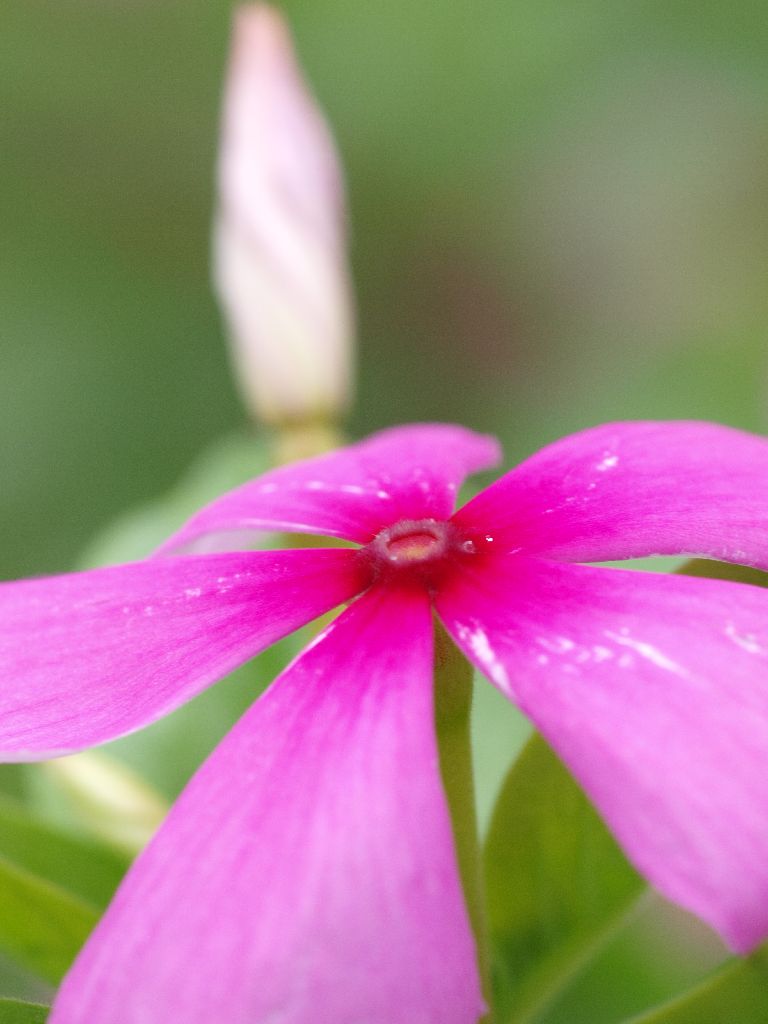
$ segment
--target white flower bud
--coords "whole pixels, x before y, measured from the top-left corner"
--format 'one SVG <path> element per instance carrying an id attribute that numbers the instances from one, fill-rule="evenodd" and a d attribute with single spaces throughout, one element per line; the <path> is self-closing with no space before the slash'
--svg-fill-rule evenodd
<path id="1" fill-rule="evenodd" d="M 338 420 L 347 405 L 350 387 L 353 316 L 346 256 L 344 193 L 341 169 L 330 131 L 302 77 L 284 20 L 278 12 L 265 4 L 240 7 L 235 16 L 233 46 L 225 95 L 219 167 L 219 202 L 215 231 L 215 281 L 231 333 L 238 380 L 250 411 L 259 419 L 279 425 Z"/>

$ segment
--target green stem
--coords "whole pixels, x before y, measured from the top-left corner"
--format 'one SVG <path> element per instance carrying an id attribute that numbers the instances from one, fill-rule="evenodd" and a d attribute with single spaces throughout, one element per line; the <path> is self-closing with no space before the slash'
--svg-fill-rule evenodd
<path id="1" fill-rule="evenodd" d="M 275 466 L 279 466 L 326 453 L 346 443 L 339 426 L 331 422 L 316 421 L 283 425 L 277 430 L 272 439 L 271 463 Z"/>
<path id="2" fill-rule="evenodd" d="M 475 796 L 470 730 L 470 722 L 473 687 L 473 669 L 453 643 L 440 624 L 435 622 L 435 719 L 442 779 L 450 811 L 459 870 L 469 916 L 476 942 L 479 969 L 486 1001 L 490 1006 L 490 963 Z M 483 1024 L 491 1024 L 492 1016 L 490 1012 L 482 1018 Z"/>

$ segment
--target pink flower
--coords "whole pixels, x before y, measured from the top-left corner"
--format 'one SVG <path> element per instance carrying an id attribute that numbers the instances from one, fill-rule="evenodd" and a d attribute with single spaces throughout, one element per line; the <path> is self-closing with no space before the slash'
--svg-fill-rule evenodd
<path id="1" fill-rule="evenodd" d="M 438 768 L 432 720 L 432 610 L 471 660 L 531 717 L 585 787 L 635 864 L 659 890 L 711 923 L 737 951 L 746 951 L 768 933 L 768 590 L 734 583 L 591 567 L 575 563 L 657 554 L 693 553 L 768 568 L 768 443 L 714 424 L 617 423 L 589 430 L 543 449 L 452 515 L 462 477 L 497 461 L 496 443 L 456 427 L 433 425 L 390 430 L 336 453 L 272 471 L 203 508 L 167 545 L 177 551 L 207 536 L 258 530 L 310 532 L 348 539 L 360 547 L 187 555 L 0 587 L 0 649 L 4 657 L 0 749 L 11 759 L 47 757 L 104 741 L 153 721 L 300 624 L 357 597 L 236 725 L 188 786 L 155 838 L 136 863 L 61 988 L 52 1024 L 157 1024 L 170 1020 L 193 1024 L 474 1024 L 483 1003 Z"/>

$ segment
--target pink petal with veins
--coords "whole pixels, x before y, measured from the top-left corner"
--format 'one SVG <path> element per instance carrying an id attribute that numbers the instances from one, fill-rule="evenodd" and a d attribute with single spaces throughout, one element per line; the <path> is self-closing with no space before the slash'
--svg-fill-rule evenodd
<path id="1" fill-rule="evenodd" d="M 50 1017 L 51 1024 L 135 1024 L 171 1020 L 192 1024 L 308 1024 L 475 1024 L 483 1009 L 472 938 L 460 886 L 451 829 L 439 775 L 432 707 L 432 619 L 426 594 L 378 590 L 363 596 L 276 681 L 224 740 L 190 783 L 152 843 L 138 860 L 65 981 Z"/>
<path id="2" fill-rule="evenodd" d="M 162 547 L 161 551 L 177 550 L 192 545 L 197 538 L 234 531 L 277 530 L 322 534 L 366 543 L 383 528 L 404 519 L 447 519 L 453 510 L 458 490 L 467 475 L 495 465 L 501 456 L 496 440 L 453 425 L 425 424 L 387 429 L 358 443 L 321 456 L 275 469 L 228 493 L 199 511 Z"/>
<path id="3" fill-rule="evenodd" d="M 366 585 L 353 550 L 303 550 L 180 557 L 136 563 L 63 576 L 0 584 L 0 759 L 33 760 L 76 751 L 138 729 L 163 716 L 284 635 L 351 598 Z"/>
<path id="4" fill-rule="evenodd" d="M 714 424 L 679 421 L 611 423 L 567 437 L 543 449 L 489 487 L 457 514 L 456 521 L 466 527 L 491 533 L 498 548 L 583 562 L 631 558 L 656 554 L 694 554 L 768 569 L 768 442 L 764 438 Z"/>
<path id="5" fill-rule="evenodd" d="M 452 581 L 436 601 L 439 614 L 462 649 L 531 718 L 589 794 L 635 865 L 660 891 L 712 924 L 736 951 L 749 951 L 768 931 L 768 591 L 743 584 L 568 565 L 510 556 L 488 561 Z"/>

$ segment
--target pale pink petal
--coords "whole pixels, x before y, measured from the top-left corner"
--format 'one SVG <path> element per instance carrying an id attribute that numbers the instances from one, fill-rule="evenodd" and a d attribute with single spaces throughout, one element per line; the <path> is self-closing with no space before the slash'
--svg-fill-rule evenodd
<path id="1" fill-rule="evenodd" d="M 662 893 L 710 922 L 737 951 L 748 951 L 768 933 L 768 591 L 743 584 L 570 565 L 508 556 L 472 570 L 439 597 L 438 612 L 466 654 L 529 715 L 590 795 L 635 865 Z"/>
<path id="2" fill-rule="evenodd" d="M 219 201 L 216 220 L 214 269 L 217 286 L 230 327 L 239 382 L 247 403 L 257 417 L 274 422 L 336 419 L 347 403 L 350 386 L 353 312 L 346 252 L 346 231 L 342 175 L 331 134 L 302 77 L 283 16 L 266 4 L 249 4 L 236 10 L 232 50 L 223 113 L 219 168 Z"/>
<path id="3" fill-rule="evenodd" d="M 498 481 L 460 511 L 456 519 L 467 528 L 492 535 L 496 547 L 576 561 L 599 561 L 659 554 L 696 554 L 768 569 L 768 440 L 739 431 L 711 424 L 679 421 L 608 424 L 568 437 L 540 451 Z"/>
<path id="4" fill-rule="evenodd" d="M 183 557 L 141 562 L 64 576 L 0 584 L 0 760 L 30 760 L 75 751 L 137 729 L 167 713 L 276 640 L 353 596 L 365 585 L 352 550 L 305 550 Z"/>
<path id="5" fill-rule="evenodd" d="M 426 595 L 375 590 L 359 600 L 284 673 L 229 734 L 187 787 L 156 837 L 137 862 L 67 978 L 50 1019 L 52 1024 L 151 1024 L 168 1021 L 200 1024 L 475 1024 L 482 1011 L 473 942 L 460 888 L 450 825 L 439 776 L 433 720 L 431 612 Z"/>
<path id="6" fill-rule="evenodd" d="M 226 494 L 197 513 L 160 550 L 179 550 L 203 535 L 252 530 L 281 530 L 320 534 L 367 542 L 381 529 L 401 519 L 446 518 L 452 513 L 458 488 L 468 474 L 493 466 L 500 457 L 496 440 L 452 425 L 424 424 L 388 429 L 356 444 L 331 453 L 275 469 Z"/>

